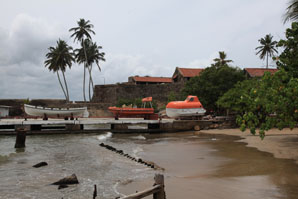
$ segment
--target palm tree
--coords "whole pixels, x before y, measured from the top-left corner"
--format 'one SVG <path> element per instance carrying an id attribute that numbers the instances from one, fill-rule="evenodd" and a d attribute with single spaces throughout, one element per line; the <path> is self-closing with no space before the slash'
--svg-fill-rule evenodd
<path id="1" fill-rule="evenodd" d="M 256 50 L 258 50 L 256 54 L 256 55 L 260 54 L 259 57 L 264 60 L 266 56 L 266 68 L 268 68 L 268 59 L 269 55 L 271 57 L 275 54 L 273 53 L 278 53 L 277 49 L 276 48 L 277 41 L 273 41 L 273 36 L 271 34 L 267 34 L 264 38 L 259 39 L 261 46 L 257 47 Z"/>
<path id="2" fill-rule="evenodd" d="M 80 42 L 82 47 L 83 47 L 84 52 L 85 60 L 88 60 L 85 46 L 84 40 L 87 39 L 91 40 L 91 33 L 95 35 L 95 32 L 91 29 L 95 26 L 91 25 L 89 20 L 86 21 L 85 19 L 79 19 L 81 20 L 77 21 L 78 27 L 71 28 L 69 31 L 74 33 L 70 36 L 73 37 L 74 37 L 74 41 L 78 41 Z M 84 101 L 86 101 L 85 90 L 85 83 L 86 69 L 87 67 L 85 62 L 84 70 L 83 89 L 83 93 Z"/>
<path id="3" fill-rule="evenodd" d="M 226 54 L 224 51 L 219 51 L 219 58 L 216 58 L 212 61 L 215 61 L 215 65 L 218 66 L 222 66 L 226 65 L 231 62 L 233 61 L 231 60 L 226 60 L 227 55 Z"/>
<path id="4" fill-rule="evenodd" d="M 297 21 L 298 19 L 298 0 L 290 0 L 289 2 L 289 6 L 287 8 L 286 13 L 284 19 L 284 23 L 285 23 L 290 20 Z"/>
<path id="5" fill-rule="evenodd" d="M 85 50 L 83 48 L 75 50 L 75 57 L 78 63 L 86 63 L 85 67 L 86 66 L 88 68 L 89 72 L 89 102 L 91 99 L 91 87 L 93 91 L 94 84 L 93 86 L 92 70 L 92 66 L 95 62 L 98 67 L 98 68 L 101 72 L 100 64 L 99 66 L 99 61 L 105 61 L 104 55 L 106 54 L 103 52 L 99 52 L 102 47 L 97 45 L 94 41 L 94 43 L 88 39 L 87 38 L 84 42 Z M 85 57 L 85 53 L 86 51 L 87 56 L 86 55 Z M 86 57 L 87 57 L 88 59 L 86 61 Z"/>
<path id="6" fill-rule="evenodd" d="M 58 39 L 56 47 L 48 47 L 49 51 L 46 55 L 47 60 L 44 62 L 46 67 L 51 71 L 52 71 L 56 73 L 61 87 L 67 101 L 69 101 L 69 95 L 68 88 L 65 76 L 65 71 L 67 67 L 67 65 L 70 69 L 74 60 L 74 55 L 72 51 L 72 47 L 67 45 L 65 41 Z M 60 76 L 59 75 L 59 71 L 61 71 L 63 75 L 64 80 L 65 90 L 61 82 Z"/>

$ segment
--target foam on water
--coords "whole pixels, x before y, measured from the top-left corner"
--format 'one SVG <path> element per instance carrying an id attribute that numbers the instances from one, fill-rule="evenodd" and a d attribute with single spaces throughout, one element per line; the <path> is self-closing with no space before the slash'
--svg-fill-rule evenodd
<path id="1" fill-rule="evenodd" d="M 105 133 L 107 134 L 100 135 L 96 138 L 101 141 L 106 140 L 112 137 L 112 133 L 110 132 Z"/>
<path id="2" fill-rule="evenodd" d="M 133 154 L 132 154 L 135 158 L 139 158 L 138 155 L 138 153 L 143 152 L 143 149 L 141 147 L 137 147 L 133 149 Z"/>
<path id="3" fill-rule="evenodd" d="M 140 135 L 131 137 L 133 139 L 142 140 L 146 140 L 146 138 L 144 136 Z"/>

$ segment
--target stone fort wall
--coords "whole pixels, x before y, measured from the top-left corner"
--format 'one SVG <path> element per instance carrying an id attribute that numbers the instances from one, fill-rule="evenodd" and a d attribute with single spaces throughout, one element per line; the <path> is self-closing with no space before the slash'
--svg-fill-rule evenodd
<path id="1" fill-rule="evenodd" d="M 96 103 L 109 103 L 116 104 L 119 99 L 130 99 L 132 100 L 138 98 L 153 97 L 153 100 L 157 102 L 159 106 L 161 104 L 165 105 L 167 103 L 170 92 L 173 92 L 178 94 L 183 87 L 183 83 L 160 84 L 137 85 L 131 84 L 127 84 L 122 84 L 100 85 L 96 85 L 94 89 L 94 93 L 91 102 Z"/>

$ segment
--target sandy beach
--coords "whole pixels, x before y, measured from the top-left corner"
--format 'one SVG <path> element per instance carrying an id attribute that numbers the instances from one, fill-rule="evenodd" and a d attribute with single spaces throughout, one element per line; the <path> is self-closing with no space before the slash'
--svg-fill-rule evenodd
<path id="1" fill-rule="evenodd" d="M 298 129 L 292 131 L 288 129 L 282 131 L 272 130 L 268 133 L 264 140 L 261 140 L 259 136 L 253 136 L 248 131 L 243 133 L 238 129 L 226 129 L 224 130 L 205 130 L 185 133 L 185 136 L 194 136 L 193 140 L 184 140 L 182 134 L 176 135 L 181 137 L 181 141 L 169 144 L 165 142 L 150 145 L 146 147 L 142 158 L 153 161 L 166 170 L 156 172 L 165 174 L 165 185 L 167 198 L 230 198 L 240 199 L 257 198 L 298 198 L 298 193 L 295 188 L 298 184 L 298 149 L 297 143 L 298 139 Z M 145 180 L 135 181 L 118 187 L 119 192 L 128 195 L 152 186 L 154 180 L 149 178 Z M 199 139 L 195 138 L 198 135 Z"/>

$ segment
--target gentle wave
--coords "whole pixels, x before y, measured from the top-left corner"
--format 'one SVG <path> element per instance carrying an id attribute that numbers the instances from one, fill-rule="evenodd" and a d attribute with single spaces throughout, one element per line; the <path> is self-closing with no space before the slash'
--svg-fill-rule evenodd
<path id="1" fill-rule="evenodd" d="M 138 156 L 138 153 L 143 152 L 143 149 L 139 147 L 137 147 L 133 149 L 133 153 L 132 156 L 136 158 L 140 158 Z"/>
<path id="2" fill-rule="evenodd" d="M 100 135 L 96 138 L 101 141 L 103 140 L 106 140 L 112 137 L 112 133 L 110 132 L 105 133 L 107 134 Z"/>
<path id="3" fill-rule="evenodd" d="M 133 139 L 144 140 L 146 140 L 146 137 L 145 137 L 141 135 L 137 136 L 130 137 Z"/>

